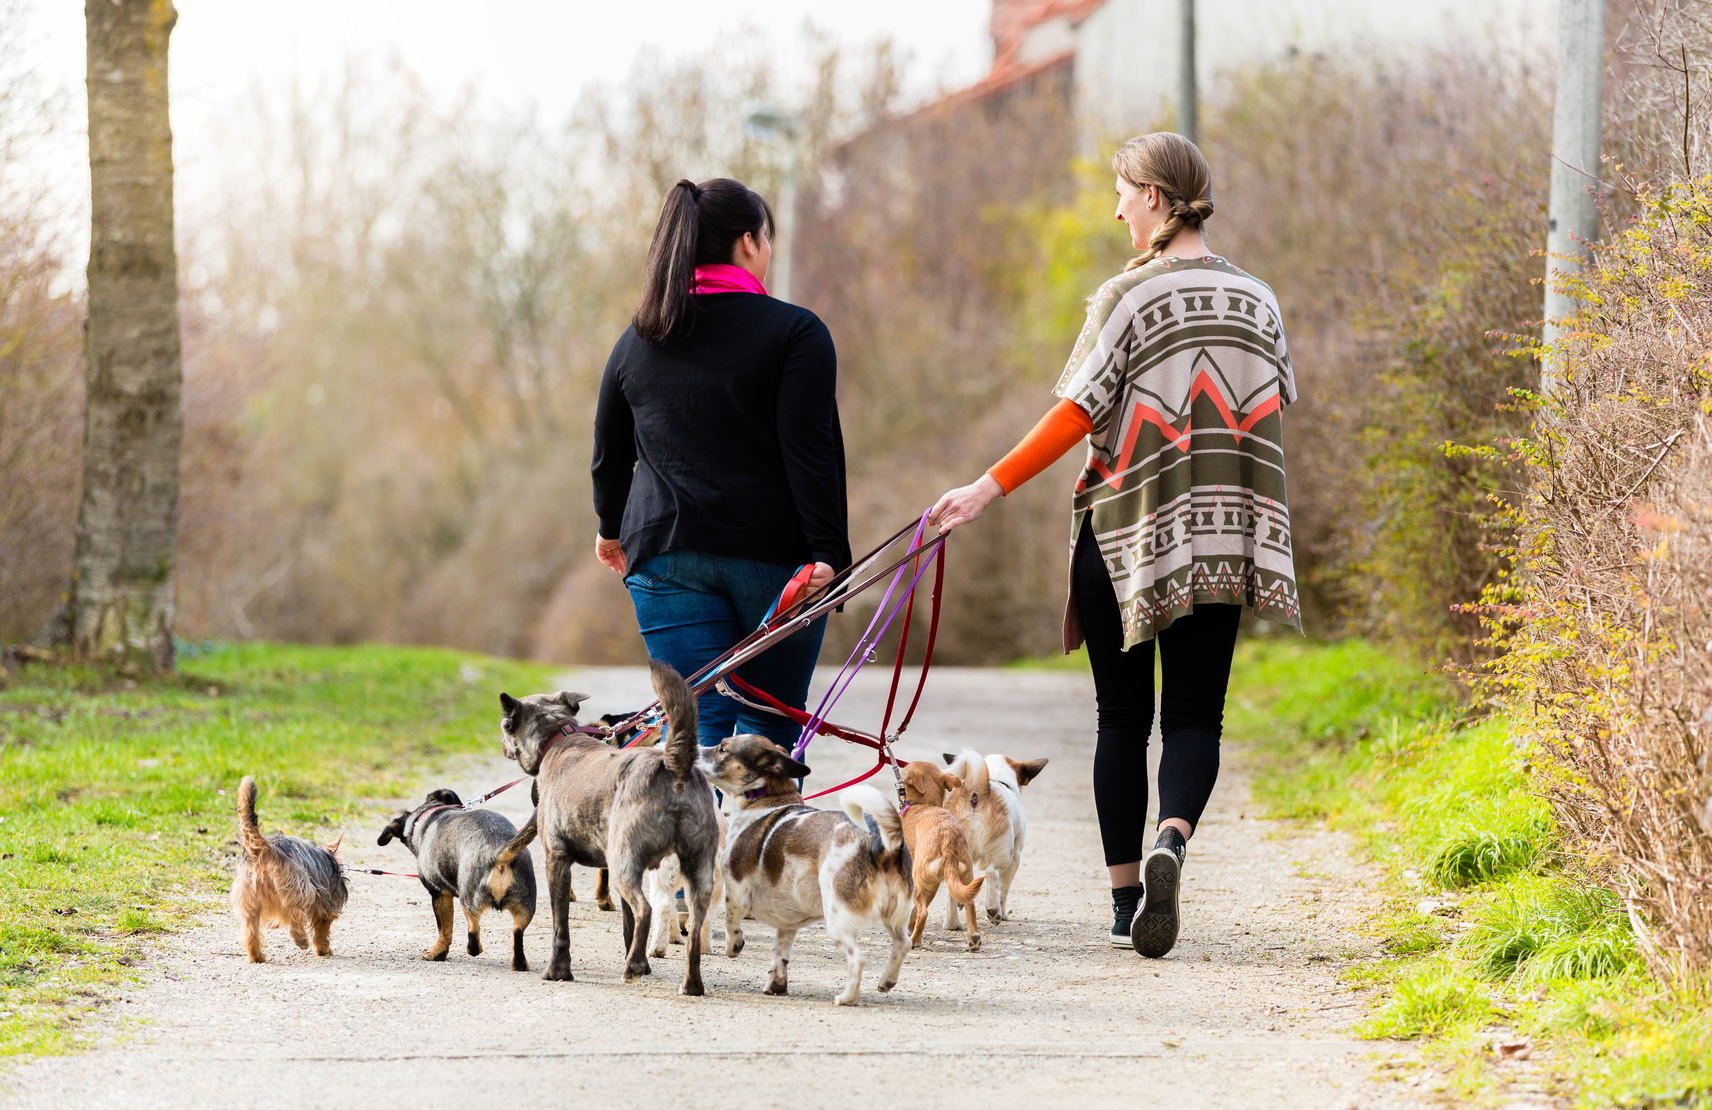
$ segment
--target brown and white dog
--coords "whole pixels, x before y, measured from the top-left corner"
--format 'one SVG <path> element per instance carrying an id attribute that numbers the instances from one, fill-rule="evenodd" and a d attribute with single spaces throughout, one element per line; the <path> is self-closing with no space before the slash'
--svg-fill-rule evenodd
<path id="1" fill-rule="evenodd" d="M 718 848 L 718 824 L 714 795 L 697 763 L 696 702 L 683 678 L 668 665 L 653 660 L 650 671 L 668 726 L 665 746 L 620 749 L 583 734 L 564 735 L 586 695 L 564 692 L 516 699 L 501 693 L 503 751 L 537 779 L 539 801 L 534 815 L 497 856 L 487 884 L 496 898 L 503 898 L 512 878 L 511 864 L 538 833 L 544 849 L 554 947 L 543 979 L 571 980 L 568 903 L 572 864 L 607 868 L 623 909 L 626 981 L 652 973 L 646 954 L 653 910 L 642 889 L 643 873 L 675 854 L 692 916 L 682 994 L 703 995 L 700 965 Z"/>
<path id="2" fill-rule="evenodd" d="M 849 978 L 834 1004 L 858 1003 L 864 959 L 857 937 L 863 925 L 883 925 L 892 940 L 891 956 L 879 987 L 883 993 L 894 987 L 908 947 L 906 927 L 911 905 L 911 867 L 897 804 L 870 786 L 854 786 L 840 793 L 843 814 L 806 806 L 794 781 L 811 772 L 771 741 L 758 735 L 737 735 L 701 752 L 701 764 L 710 779 L 734 799 L 727 846 L 719 858 L 726 889 L 727 956 L 737 957 L 744 945 L 743 924 L 746 914 L 778 930 L 766 994 L 788 994 L 787 973 L 793 939 L 803 927 L 824 920 L 829 937 L 846 955 Z"/>
<path id="3" fill-rule="evenodd" d="M 959 778 L 926 761 L 915 761 L 903 767 L 902 776 L 907 806 L 902 812 L 902 829 L 912 857 L 914 896 L 910 922 L 911 948 L 920 947 L 931 904 L 943 879 L 952 900 L 965 906 L 967 921 L 966 950 L 979 951 L 982 938 L 977 928 L 974 901 L 986 878 L 975 873 L 966 836 L 958 819 L 945 807 L 948 798 L 957 798 L 960 809 L 967 804 L 967 792 Z"/>
<path id="4" fill-rule="evenodd" d="M 1033 780 L 1048 763 L 1047 759 L 1020 761 L 1001 755 L 982 756 L 966 747 L 957 755 L 942 753 L 951 773 L 961 779 L 967 791 L 967 804 L 948 796 L 947 805 L 963 826 L 977 871 L 986 874 L 986 914 L 991 922 L 1009 920 L 1009 891 L 1020 861 L 1026 838 L 1026 821 L 1019 790 Z M 957 928 L 955 900 L 948 907 L 945 928 Z"/>

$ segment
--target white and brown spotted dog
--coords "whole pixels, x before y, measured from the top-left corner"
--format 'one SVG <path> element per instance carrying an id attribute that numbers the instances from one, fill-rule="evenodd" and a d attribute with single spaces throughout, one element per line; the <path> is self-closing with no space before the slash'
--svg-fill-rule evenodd
<path id="1" fill-rule="evenodd" d="M 984 757 L 966 747 L 958 754 L 942 753 L 948 768 L 966 786 L 966 799 L 951 797 L 945 802 L 963 826 L 977 872 L 986 874 L 986 915 L 992 923 L 1010 918 L 1008 895 L 1022 855 L 1026 837 L 1026 819 L 1021 802 L 1021 788 L 1033 780 L 1048 763 L 1047 759 L 1020 761 L 999 754 Z M 957 929 L 957 902 L 948 902 L 945 928 Z"/>
<path id="2" fill-rule="evenodd" d="M 843 814 L 807 806 L 795 782 L 811 772 L 771 741 L 758 735 L 737 735 L 701 752 L 700 764 L 710 780 L 733 797 L 737 809 L 730 819 L 727 845 L 719 857 L 726 888 L 727 955 L 736 957 L 744 947 L 743 922 L 747 914 L 778 929 L 766 994 L 787 994 L 787 973 L 793 939 L 801 929 L 823 919 L 829 936 L 847 958 L 848 979 L 834 1004 L 858 1003 L 864 959 L 857 937 L 863 926 L 880 925 L 890 934 L 893 949 L 879 988 L 883 993 L 894 987 L 909 944 L 906 932 L 912 897 L 911 863 L 896 802 L 869 786 L 854 786 L 840 793 Z"/>

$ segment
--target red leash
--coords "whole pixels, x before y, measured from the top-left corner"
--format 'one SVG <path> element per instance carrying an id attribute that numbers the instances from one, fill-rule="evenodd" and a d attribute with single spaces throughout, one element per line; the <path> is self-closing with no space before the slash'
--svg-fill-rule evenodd
<path id="1" fill-rule="evenodd" d="M 889 744 L 899 739 L 909 726 L 922 695 L 935 648 L 944 583 L 944 553 L 941 549 L 938 558 L 931 601 L 928 637 L 923 663 L 912 699 L 895 733 L 887 733 L 899 690 L 913 611 L 913 590 L 907 604 L 880 737 L 814 718 L 804 710 L 791 707 L 733 673 L 725 677 L 735 689 L 765 703 L 758 705 L 727 689 L 722 690 L 754 708 L 769 710 L 807 728 L 812 722 L 816 735 L 830 735 L 877 750 L 881 757 L 871 769 L 848 781 L 808 796 L 805 801 L 838 791 L 866 780 L 890 765 L 896 770 L 899 766 Z"/>

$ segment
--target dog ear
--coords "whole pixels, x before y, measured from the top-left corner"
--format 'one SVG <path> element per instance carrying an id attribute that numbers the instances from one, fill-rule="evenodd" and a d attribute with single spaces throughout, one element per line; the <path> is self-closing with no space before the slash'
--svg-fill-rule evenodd
<path id="1" fill-rule="evenodd" d="M 506 692 L 501 692 L 499 698 L 503 712 L 508 716 L 515 714 L 521 703 Z"/>
<path id="2" fill-rule="evenodd" d="M 934 769 L 917 761 L 913 761 L 904 767 L 901 776 L 905 788 L 906 796 L 912 802 L 925 802 L 933 793 L 931 781 L 925 782 L 928 773 Z"/>
<path id="3" fill-rule="evenodd" d="M 1019 786 L 1026 786 L 1041 772 L 1050 760 L 1046 758 L 1024 761 L 1019 761 L 1006 756 L 1006 761 L 1011 767 L 1017 778 Z"/>
<path id="4" fill-rule="evenodd" d="M 342 832 L 335 841 L 330 844 L 322 845 L 328 853 L 336 856 L 337 853 L 342 844 L 343 836 Z"/>
<path id="5" fill-rule="evenodd" d="M 455 792 L 447 788 L 437 788 L 427 794 L 426 801 L 431 804 L 462 805 L 461 799 Z"/>
<path id="6" fill-rule="evenodd" d="M 380 833 L 376 842 L 378 846 L 385 846 L 394 839 L 402 840 L 404 826 L 410 815 L 411 811 L 406 810 L 400 812 Z"/>
<path id="7" fill-rule="evenodd" d="M 941 752 L 942 758 L 945 764 L 949 766 L 955 762 L 957 756 L 952 753 Z"/>
<path id="8" fill-rule="evenodd" d="M 806 778 L 811 772 L 809 767 L 783 754 L 774 753 L 769 768 L 769 777 L 782 778 Z"/>
<path id="9" fill-rule="evenodd" d="M 557 695 L 557 699 L 564 705 L 569 713 L 575 715 L 582 703 L 591 697 L 587 694 L 565 691 L 560 691 Z"/>

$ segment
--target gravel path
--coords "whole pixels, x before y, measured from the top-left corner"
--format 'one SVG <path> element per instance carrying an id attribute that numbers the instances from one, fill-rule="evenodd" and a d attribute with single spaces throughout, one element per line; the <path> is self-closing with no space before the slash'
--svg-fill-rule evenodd
<path id="1" fill-rule="evenodd" d="M 1168 959 L 1151 962 L 1106 944 L 1110 911 L 1090 788 L 1092 682 L 1072 673 L 938 669 L 900 756 L 923 759 L 963 745 L 1052 763 L 1024 793 L 1031 839 L 1012 894 L 1017 921 L 984 927 L 983 951 L 968 955 L 935 908 L 924 949 L 911 954 L 892 994 L 875 992 L 883 935 L 875 932 L 861 1007 L 831 1006 L 845 972 L 818 928 L 803 932 L 792 960 L 790 997 L 762 996 L 771 929 L 762 926 L 741 959 L 726 960 L 718 918 L 703 1000 L 677 996 L 683 948 L 673 947 L 646 981 L 622 984 L 618 915 L 595 909 L 593 873 L 578 868 L 572 918 L 573 984 L 541 981 L 551 934 L 544 905 L 526 940 L 534 973 L 509 971 L 506 923 L 490 918 L 483 957 L 421 962 L 434 930 L 426 896 L 413 880 L 352 875 L 353 899 L 333 931 L 334 958 L 313 958 L 270 930 L 267 965 L 244 963 L 230 918 L 212 905 L 206 924 L 170 938 L 145 983 L 114 1005 L 109 1047 L 77 1056 L 29 1061 L 0 1077 L 10 1105 L 148 1108 L 398 1106 L 438 1099 L 560 1104 L 597 1099 L 605 1107 L 719 1099 L 739 1106 L 916 1105 L 1105 1106 L 1340 1108 L 1412 1105 L 1402 1086 L 1375 1079 L 1400 1047 L 1352 1040 L 1346 1032 L 1366 1004 L 1338 981 L 1348 958 L 1372 948 L 1360 931 L 1365 879 L 1336 834 L 1288 831 L 1243 814 L 1248 788 L 1235 750 L 1188 857 L 1182 939 Z M 644 671 L 606 667 L 572 672 L 565 683 L 595 695 L 592 712 L 633 709 L 646 698 Z M 374 818 L 346 835 L 346 862 L 408 872 L 406 850 L 373 845 L 386 810 L 377 804 Z M 831 786 L 866 767 L 866 750 L 823 737 L 810 752 L 814 783 Z M 878 720 L 886 677 L 873 667 L 841 705 L 837 718 L 870 728 Z M 495 759 L 465 765 L 445 783 L 472 796 L 515 775 L 514 764 Z M 520 824 L 530 805 L 522 787 L 500 798 L 498 807 Z M 262 797 L 263 828 L 278 805 Z"/>

